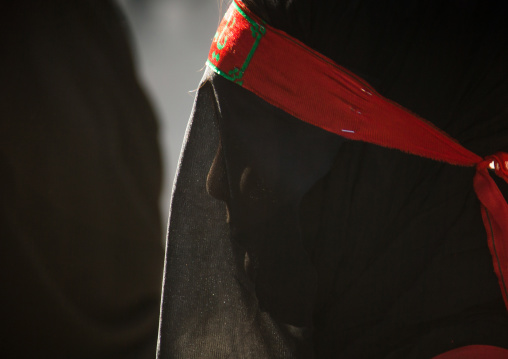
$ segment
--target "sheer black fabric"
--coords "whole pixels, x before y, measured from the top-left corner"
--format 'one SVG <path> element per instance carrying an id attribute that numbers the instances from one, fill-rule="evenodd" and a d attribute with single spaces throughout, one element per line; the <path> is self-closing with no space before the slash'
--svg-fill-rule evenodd
<path id="1" fill-rule="evenodd" d="M 131 53 L 125 33 L 125 24 L 114 3 L 107 1 L 55 0 L 2 2 L 0 14 L 0 246 L 1 320 L 0 357 L 7 358 L 150 358 L 155 357 L 163 255 L 158 205 L 161 177 L 160 157 L 157 141 L 157 125 L 151 108 L 135 76 Z"/>
<path id="2" fill-rule="evenodd" d="M 486 344 L 508 348 L 508 317 L 493 270 L 478 202 L 472 188 L 473 168 L 456 167 L 369 144 L 349 141 L 303 123 L 216 74 L 206 73 L 197 97 L 181 162 L 171 210 L 159 345 L 159 358 L 429 358 L 454 348 L 471 344 Z M 422 1 L 401 2 L 355 1 L 323 2 L 245 0 L 246 4 L 271 24 L 291 34 L 366 79 L 380 92 L 443 129 L 480 156 L 508 149 L 508 31 L 504 18 L 508 13 L 502 2 Z M 501 190 L 508 196 L 507 185 L 500 183 Z"/>

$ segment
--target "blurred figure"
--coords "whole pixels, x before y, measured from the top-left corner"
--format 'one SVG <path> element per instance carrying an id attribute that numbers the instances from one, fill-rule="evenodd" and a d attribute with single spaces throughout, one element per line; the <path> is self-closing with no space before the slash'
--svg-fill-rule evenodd
<path id="1" fill-rule="evenodd" d="M 0 55 L 0 164 L 1 168 L 0 187 L 1 324 L 0 351 L 3 358 L 153 358 L 155 351 L 163 252 L 161 244 L 161 226 L 158 205 L 161 181 L 161 169 L 155 117 L 137 79 L 125 30 L 125 21 L 113 2 L 89 0 L 56 0 L 47 2 L 23 1 L 5 3 L 1 10 Z"/>

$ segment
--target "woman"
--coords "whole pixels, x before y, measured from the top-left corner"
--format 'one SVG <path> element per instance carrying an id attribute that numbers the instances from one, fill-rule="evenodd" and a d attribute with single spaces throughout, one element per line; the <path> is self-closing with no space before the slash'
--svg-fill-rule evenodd
<path id="1" fill-rule="evenodd" d="M 196 101 L 172 203 L 158 357 L 319 358 L 431 358 L 453 350 L 488 351 L 478 354 L 505 357 L 508 346 L 508 317 L 503 299 L 503 281 L 496 276 L 474 184 L 475 167 L 463 167 L 422 157 L 410 148 L 430 131 L 441 137 L 442 130 L 479 158 L 508 150 L 507 29 L 503 19 L 508 9 L 500 2 L 488 5 L 477 2 L 389 2 L 363 1 L 320 2 L 251 0 L 233 4 L 214 39 L 205 74 Z M 337 101 L 348 105 L 352 115 L 337 116 L 345 119 L 365 117 L 354 96 L 382 98 L 379 107 L 389 106 L 433 130 L 415 132 L 410 122 L 399 132 L 407 134 L 404 147 L 367 139 L 354 141 L 357 129 L 342 127 L 336 130 L 319 126 L 320 118 L 328 116 L 329 103 L 307 89 L 315 85 L 311 80 L 296 84 L 283 79 L 299 70 L 295 82 L 316 69 L 312 56 L 337 64 L 344 79 L 337 82 Z M 284 55 L 298 39 L 310 48 L 289 59 Z M 341 89 L 351 82 L 363 85 L 348 98 Z M 385 125 L 372 114 L 376 127 L 372 139 Z M 309 106 L 308 96 L 321 99 L 322 105 Z M 508 192 L 506 183 L 496 180 L 505 197 Z M 266 50 L 275 33 L 279 42 Z M 306 121 L 300 114 L 308 114 L 313 121 Z M 283 85 L 271 86 L 281 79 Z"/>

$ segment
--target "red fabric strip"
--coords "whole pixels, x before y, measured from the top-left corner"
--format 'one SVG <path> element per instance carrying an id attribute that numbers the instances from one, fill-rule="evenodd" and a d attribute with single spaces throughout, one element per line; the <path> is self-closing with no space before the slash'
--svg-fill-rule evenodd
<path id="1" fill-rule="evenodd" d="M 434 359 L 508 359 L 508 350 L 501 348 L 492 346 L 480 345 L 472 345 L 463 347 L 444 353 L 433 358 Z"/>
<path id="2" fill-rule="evenodd" d="M 508 206 L 488 170 L 489 163 L 494 163 L 497 174 L 508 182 L 508 153 L 499 153 L 484 159 L 460 145 L 457 141 L 443 131 L 394 102 L 383 97 L 364 81 L 352 73 L 283 32 L 267 25 L 248 10 L 239 0 L 234 0 L 221 23 L 212 43 L 207 63 L 217 73 L 254 93 L 269 103 L 306 122 L 346 138 L 370 143 L 399 150 L 416 155 L 456 165 L 477 167 L 474 183 L 475 191 L 482 205 L 483 218 L 494 266 L 505 303 L 508 309 Z"/>
<path id="3" fill-rule="evenodd" d="M 489 248 L 493 259 L 494 271 L 496 273 L 505 304 L 508 310 L 508 290 L 507 286 L 508 280 L 508 205 L 499 189 L 493 179 L 489 174 L 488 167 L 490 163 L 494 163 L 496 174 L 507 181 L 508 169 L 508 154 L 504 153 L 499 153 L 495 155 L 487 157 L 486 160 L 477 165 L 477 170 L 474 179 L 474 188 L 478 198 L 482 205 L 482 217 L 487 234 Z"/>

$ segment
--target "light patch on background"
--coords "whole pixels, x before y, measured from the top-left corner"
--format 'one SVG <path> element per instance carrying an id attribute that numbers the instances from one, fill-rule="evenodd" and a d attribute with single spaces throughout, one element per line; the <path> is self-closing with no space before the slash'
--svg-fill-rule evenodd
<path id="1" fill-rule="evenodd" d="M 163 192 L 161 198 L 161 208 L 164 225 L 168 212 L 172 185 L 187 122 L 191 111 L 196 89 L 202 76 L 205 63 L 210 45 L 223 12 L 227 8 L 227 4 L 220 5 L 220 0 L 118 0 L 129 21 L 134 43 L 132 45 L 136 53 L 139 72 L 143 83 L 158 115 L 160 126 L 160 143 L 163 154 L 164 176 Z"/>

